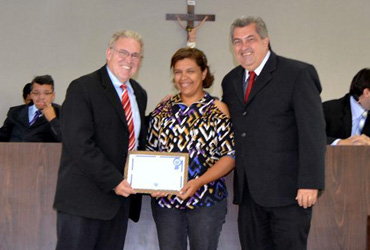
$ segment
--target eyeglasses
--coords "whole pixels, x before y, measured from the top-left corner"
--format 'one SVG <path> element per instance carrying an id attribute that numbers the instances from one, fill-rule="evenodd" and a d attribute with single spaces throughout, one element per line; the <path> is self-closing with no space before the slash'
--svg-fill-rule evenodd
<path id="1" fill-rule="evenodd" d="M 55 92 L 33 92 L 32 90 L 31 95 L 37 96 L 35 97 L 44 96 L 49 96 L 53 94 Z"/>
<path id="2" fill-rule="evenodd" d="M 139 53 L 131 53 L 126 50 L 122 49 L 121 50 L 117 50 L 112 47 L 111 48 L 111 49 L 117 52 L 118 52 L 119 56 L 121 59 L 125 59 L 129 57 L 131 55 L 132 60 L 137 62 L 138 61 L 141 59 L 142 59 L 142 55 Z"/>

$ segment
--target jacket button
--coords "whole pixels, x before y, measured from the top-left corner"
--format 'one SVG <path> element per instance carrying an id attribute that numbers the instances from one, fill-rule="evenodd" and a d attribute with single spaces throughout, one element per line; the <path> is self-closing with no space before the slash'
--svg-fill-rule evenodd
<path id="1" fill-rule="evenodd" d="M 247 114 L 247 111 L 245 111 L 241 114 L 244 116 L 248 115 Z"/>
<path id="2" fill-rule="evenodd" d="M 246 135 L 246 133 L 244 131 L 241 135 L 241 137 L 245 137 Z"/>

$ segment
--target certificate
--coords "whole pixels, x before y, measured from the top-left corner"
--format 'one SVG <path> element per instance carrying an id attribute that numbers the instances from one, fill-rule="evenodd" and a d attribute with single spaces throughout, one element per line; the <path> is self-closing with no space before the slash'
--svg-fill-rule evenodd
<path id="1" fill-rule="evenodd" d="M 124 177 L 136 192 L 141 193 L 165 192 L 173 195 L 183 188 L 187 181 L 188 171 L 188 153 L 173 153 L 161 152 L 139 151 L 131 151 L 128 156 L 125 167 Z"/>

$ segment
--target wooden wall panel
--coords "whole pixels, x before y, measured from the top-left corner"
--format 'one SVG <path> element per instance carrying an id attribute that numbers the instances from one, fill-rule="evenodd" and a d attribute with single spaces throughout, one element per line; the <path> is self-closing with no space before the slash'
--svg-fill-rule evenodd
<path id="1" fill-rule="evenodd" d="M 49 250 L 55 248 L 56 236 L 56 212 L 52 209 L 52 205 L 55 189 L 61 149 L 61 144 L 53 143 L 0 143 L 0 250 Z M 360 250 L 369 249 L 369 231 L 370 199 L 370 147 L 327 147 L 326 162 L 326 188 L 314 209 L 311 232 L 309 238 L 308 250 Z M 129 223 L 125 250 L 158 250 L 158 245 L 155 226 L 151 216 L 150 203 L 150 197 L 145 196 L 143 200 L 143 209 L 139 223 Z M 232 174 L 227 177 L 227 183 L 230 195 L 228 213 L 221 235 L 219 245 L 219 250 L 235 250 L 240 249 L 237 230 L 237 206 L 232 205 Z"/>
<path id="2" fill-rule="evenodd" d="M 328 146 L 326 156 L 326 188 L 314 209 L 312 225 L 309 240 L 309 249 L 342 250 L 362 250 L 366 249 L 367 228 L 367 217 L 370 213 L 370 147 L 360 146 L 354 146 L 332 147 Z"/>
<path id="3" fill-rule="evenodd" d="M 50 143 L 46 144 L 38 143 L 0 143 L 0 212 L 0 249 L 5 250 L 49 250 L 55 248 L 56 235 L 55 230 L 56 218 L 55 213 L 52 209 L 52 205 L 55 189 L 61 149 L 61 145 L 56 143 Z"/>

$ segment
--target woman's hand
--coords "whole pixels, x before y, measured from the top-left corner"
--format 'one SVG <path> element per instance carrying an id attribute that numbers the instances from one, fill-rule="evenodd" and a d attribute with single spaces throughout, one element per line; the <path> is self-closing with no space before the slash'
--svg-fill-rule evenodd
<path id="1" fill-rule="evenodd" d="M 179 192 L 177 195 L 177 197 L 182 198 L 180 199 L 184 200 L 194 195 L 195 192 L 203 185 L 200 181 L 199 178 L 197 179 L 193 179 L 188 182 L 187 183 Z"/>
<path id="2" fill-rule="evenodd" d="M 164 197 L 168 196 L 168 193 L 162 192 L 157 191 L 159 192 L 154 192 L 150 194 L 152 196 L 150 197 L 157 198 Z"/>
<path id="3" fill-rule="evenodd" d="M 188 182 L 179 192 L 177 196 L 183 200 L 184 200 L 194 195 L 195 192 L 202 186 L 206 184 L 216 180 L 222 177 L 227 175 L 233 169 L 235 165 L 235 161 L 233 157 L 226 156 L 222 156 L 220 160 L 216 162 L 216 164 L 209 169 L 202 175 L 196 179 L 193 179 Z"/>

